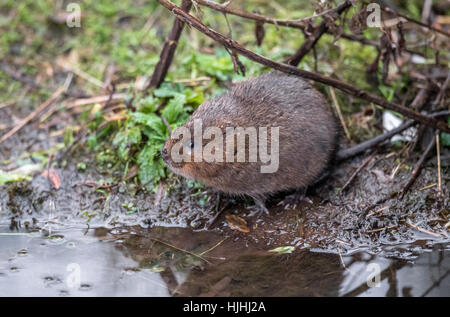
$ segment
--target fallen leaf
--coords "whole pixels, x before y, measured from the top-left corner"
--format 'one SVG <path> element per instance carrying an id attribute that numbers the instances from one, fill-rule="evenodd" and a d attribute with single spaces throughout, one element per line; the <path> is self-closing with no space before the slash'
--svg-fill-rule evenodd
<path id="1" fill-rule="evenodd" d="M 375 170 L 370 171 L 376 176 L 379 183 L 387 184 L 391 182 L 392 180 L 392 178 L 381 170 L 377 169 L 373 169 Z"/>
<path id="2" fill-rule="evenodd" d="M 233 230 L 236 230 L 246 233 L 250 232 L 250 229 L 249 229 L 246 221 L 242 218 L 236 215 L 226 215 L 225 217 L 228 224 Z"/>
<path id="3" fill-rule="evenodd" d="M 61 184 L 59 175 L 58 174 L 55 170 L 51 169 L 45 169 L 41 174 L 42 177 L 44 177 L 48 178 L 53 188 L 58 189 L 59 189 Z"/>
<path id="4" fill-rule="evenodd" d="M 295 247 L 293 246 L 282 246 L 284 247 L 279 247 L 268 251 L 271 252 L 272 252 L 280 254 L 288 254 L 292 253 L 295 249 Z"/>

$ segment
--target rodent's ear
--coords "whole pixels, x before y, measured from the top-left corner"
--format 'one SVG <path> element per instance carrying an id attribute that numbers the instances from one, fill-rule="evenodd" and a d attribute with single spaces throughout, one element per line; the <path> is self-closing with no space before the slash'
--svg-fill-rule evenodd
<path id="1" fill-rule="evenodd" d="M 231 122 L 227 121 L 217 126 L 222 130 L 223 135 L 224 134 L 226 133 L 226 128 L 230 127 L 235 128 L 235 127 Z"/>

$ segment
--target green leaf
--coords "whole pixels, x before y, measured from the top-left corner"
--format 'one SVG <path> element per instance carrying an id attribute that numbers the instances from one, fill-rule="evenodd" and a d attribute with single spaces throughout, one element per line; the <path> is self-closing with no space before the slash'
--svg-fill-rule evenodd
<path id="1" fill-rule="evenodd" d="M 177 94 L 177 90 L 176 92 L 171 85 L 167 83 L 163 83 L 160 88 L 159 88 L 154 91 L 154 94 L 156 97 L 165 98 L 176 96 L 174 95 Z"/>
<path id="2" fill-rule="evenodd" d="M 6 173 L 2 171 L 0 171 L 0 185 L 4 185 L 5 183 L 14 182 L 25 180 L 31 180 L 31 177 L 27 175 L 18 174 L 10 173 Z"/>
<path id="3" fill-rule="evenodd" d="M 145 135 L 150 139 L 165 140 L 168 135 L 168 131 L 166 126 L 160 117 L 153 113 L 145 114 L 140 112 L 136 112 L 132 114 L 131 119 L 132 124 L 139 124 L 143 126 L 140 130 Z"/>
<path id="4" fill-rule="evenodd" d="M 198 53 L 194 53 L 186 58 L 182 61 L 182 65 L 193 70 L 198 69 L 207 74 L 215 77 L 223 81 L 227 80 L 233 75 L 234 69 L 233 64 L 231 58 L 227 55 L 220 57 L 214 55 Z M 221 54 L 219 50 L 218 55 Z"/>
<path id="5" fill-rule="evenodd" d="M 284 247 L 279 247 L 268 251 L 271 252 L 272 252 L 280 254 L 288 254 L 292 253 L 295 249 L 295 247 L 293 246 L 282 246 Z"/>
<path id="6" fill-rule="evenodd" d="M 148 113 L 152 113 L 156 111 L 158 104 L 158 99 L 153 97 L 154 96 L 148 96 L 145 98 L 143 98 L 139 100 L 136 107 L 137 107 L 138 112 Z"/>
<path id="7" fill-rule="evenodd" d="M 202 91 L 195 91 L 191 89 L 185 89 L 183 93 L 185 94 L 186 98 L 186 103 L 193 104 L 196 106 L 197 106 L 204 102 L 206 98 L 205 97 Z"/>
<path id="8" fill-rule="evenodd" d="M 395 90 L 393 88 L 384 86 L 385 85 L 379 85 L 379 89 L 383 95 L 388 101 L 392 101 L 392 100 L 394 96 Z"/>
<path id="9" fill-rule="evenodd" d="M 131 118 L 132 122 L 136 124 L 141 124 L 157 131 L 160 130 L 160 127 L 165 126 L 161 118 L 157 116 L 157 115 L 153 113 L 147 114 L 140 112 L 133 112 Z"/>
<path id="10" fill-rule="evenodd" d="M 443 146 L 450 147 L 450 134 L 448 133 L 446 133 L 442 132 L 440 138 L 441 136 L 441 141 L 443 145 Z"/>
<path id="11" fill-rule="evenodd" d="M 168 103 L 162 111 L 161 113 L 166 119 L 170 124 L 172 124 L 176 123 L 187 116 L 187 114 L 184 108 L 183 107 L 186 102 L 186 96 L 182 94 L 177 93 Z"/>
<path id="12" fill-rule="evenodd" d="M 444 145 L 442 146 L 450 147 L 450 134 L 448 133 L 442 132 L 440 136 L 441 140 L 441 143 Z M 450 116 L 449 116 L 447 121 L 450 126 Z"/>
<path id="13" fill-rule="evenodd" d="M 123 130 L 117 133 L 113 141 L 113 146 L 117 148 L 119 157 L 123 160 L 127 160 L 128 158 L 130 147 L 131 145 L 141 143 L 141 132 L 138 126 L 132 126 L 131 128 Z"/>
<path id="14" fill-rule="evenodd" d="M 156 190 L 156 185 L 160 180 L 162 178 L 166 176 L 165 169 L 165 165 L 160 157 L 156 158 L 162 146 L 149 142 L 143 149 L 139 154 L 137 159 L 139 166 L 138 176 L 141 184 L 152 190 Z"/>
<path id="15" fill-rule="evenodd" d="M 97 145 L 97 139 L 96 135 L 91 135 L 88 137 L 87 144 L 90 149 L 91 149 L 95 148 Z"/>
<path id="16" fill-rule="evenodd" d="M 68 126 L 64 132 L 64 145 L 67 146 L 72 143 L 74 142 L 73 130 L 72 126 Z"/>

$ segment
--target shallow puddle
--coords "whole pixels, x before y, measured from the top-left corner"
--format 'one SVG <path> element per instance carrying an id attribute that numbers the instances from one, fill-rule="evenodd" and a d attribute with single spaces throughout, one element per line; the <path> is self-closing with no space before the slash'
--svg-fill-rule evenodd
<path id="1" fill-rule="evenodd" d="M 103 228 L 89 229 L 73 227 L 61 228 L 44 232 L 11 231 L 8 226 L 0 226 L 0 296 L 448 296 L 450 292 L 450 246 L 438 245 L 431 251 L 423 253 L 413 261 L 399 260 L 371 255 L 362 251 L 346 256 L 335 254 L 297 250 L 290 254 L 280 254 L 259 249 L 232 237 L 225 238 L 217 232 L 207 231 L 194 232 L 185 228 L 155 227 L 151 229 L 143 229 L 139 226 L 108 229 Z"/>

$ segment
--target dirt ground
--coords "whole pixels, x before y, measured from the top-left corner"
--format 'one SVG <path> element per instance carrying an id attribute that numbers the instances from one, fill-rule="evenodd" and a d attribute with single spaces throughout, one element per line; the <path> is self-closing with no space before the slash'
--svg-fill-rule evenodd
<path id="1" fill-rule="evenodd" d="M 156 194 L 141 190 L 138 184 L 131 181 L 108 183 L 109 172 L 98 170 L 92 160 L 92 154 L 81 151 L 69 159 L 65 167 L 54 167 L 61 181 L 60 189 L 53 189 L 47 178 L 39 175 L 44 167 L 34 173 L 32 180 L 6 184 L 0 187 L 0 205 L 2 222 L 9 221 L 12 227 L 43 228 L 50 220 L 68 224 L 113 227 L 138 225 L 146 229 L 162 226 L 191 228 L 195 231 L 210 231 L 260 250 L 266 250 L 284 246 L 343 254 L 364 250 L 370 253 L 405 259 L 413 258 L 436 244 L 449 244 L 448 230 L 445 226 L 448 222 L 449 209 L 448 174 L 443 174 L 441 195 L 436 186 L 425 188 L 429 185 L 437 183 L 436 159 L 428 159 L 420 176 L 406 195 L 401 200 L 396 196 L 389 198 L 391 193 L 400 191 L 410 177 L 411 169 L 404 167 L 407 162 L 391 177 L 399 162 L 398 153 L 384 148 L 356 177 L 343 193 L 339 192 L 350 176 L 363 162 L 365 155 L 334 166 L 329 177 L 308 191 L 307 198 L 297 206 L 283 204 L 283 195 L 271 198 L 267 203 L 270 213 L 266 214 L 257 211 L 251 200 L 224 196 L 207 189 L 200 193 L 188 187 L 183 179 L 177 179 L 176 186 L 164 184 Z M 25 153 L 45 150 L 62 141 L 62 136 L 48 136 L 64 127 L 59 124 L 64 120 L 56 118 L 42 128 L 36 123 L 27 126 L 1 146 L 1 161 L 10 160 L 2 167 L 5 171 L 17 168 L 18 159 Z M 7 109 L 1 109 L 1 123 L 7 124 L 13 114 Z M 442 165 L 445 172 L 449 161 L 448 153 L 442 153 Z M 75 166 L 79 161 L 88 162 L 86 170 L 81 171 Z M 208 198 L 202 201 L 199 196 Z M 235 222 L 242 222 L 241 227 Z"/>

